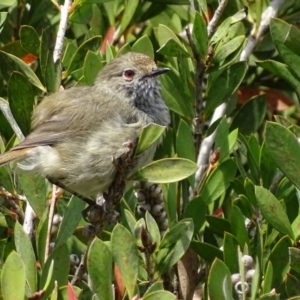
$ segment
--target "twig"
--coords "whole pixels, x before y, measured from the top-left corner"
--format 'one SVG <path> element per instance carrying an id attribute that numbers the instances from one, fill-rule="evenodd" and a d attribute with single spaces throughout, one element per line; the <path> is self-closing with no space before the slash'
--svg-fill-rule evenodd
<path id="1" fill-rule="evenodd" d="M 45 252 L 45 256 L 44 261 L 46 262 L 49 256 L 50 252 L 50 247 L 51 233 L 52 229 L 53 219 L 57 197 L 56 192 L 56 185 L 53 185 L 52 188 L 52 194 L 50 206 L 48 218 L 48 225 L 46 241 Z"/>
<path id="2" fill-rule="evenodd" d="M 19 217 L 20 224 L 21 223 L 22 223 L 24 219 L 24 214 L 22 210 L 21 210 L 19 206 L 15 201 L 26 201 L 26 197 L 24 200 L 24 197 L 16 194 L 12 194 L 5 189 L 5 188 L 1 186 L 0 189 L 0 196 L 2 196 L 15 211 Z M 28 205 L 28 202 L 27 203 Z"/>
<path id="3" fill-rule="evenodd" d="M 255 47 L 260 40 L 262 36 L 269 26 L 271 19 L 275 17 L 277 14 L 280 7 L 284 2 L 284 0 L 273 0 L 267 8 L 262 14 L 261 21 L 260 25 L 257 31 L 257 33 L 254 32 L 255 28 L 255 26 L 252 31 L 248 37 L 247 43 L 244 50 L 242 52 L 240 57 L 240 61 L 243 61 L 247 59 L 252 52 Z"/>
<path id="4" fill-rule="evenodd" d="M 214 14 L 212 19 L 211 20 L 208 24 L 207 28 L 208 38 L 209 40 L 213 35 L 213 34 L 215 31 L 218 24 L 218 22 L 227 4 L 228 0 L 222 0 L 219 5 Z"/>
<path id="5" fill-rule="evenodd" d="M 71 285 L 75 285 L 80 282 L 85 272 L 86 268 L 85 265 L 86 267 L 87 256 L 92 239 L 91 239 L 88 244 L 86 249 L 81 258 L 81 260 L 79 266 L 78 266 L 74 275 L 71 281 Z"/>
<path id="6" fill-rule="evenodd" d="M 251 33 L 249 37 L 245 48 L 242 52 L 240 57 L 240 61 L 243 61 L 247 59 L 259 41 L 262 35 L 268 27 L 271 19 L 276 16 L 280 7 L 284 1 L 282 0 L 273 0 L 270 4 L 268 8 L 263 12 L 260 25 L 256 35 L 254 37 Z M 199 168 L 195 176 L 195 186 L 197 186 L 201 180 L 205 172 L 208 162 L 211 148 L 214 143 L 216 134 L 215 132 L 204 139 L 201 144 L 197 162 Z M 216 120 L 224 116 L 226 111 L 227 105 L 226 103 L 222 103 L 214 112 L 210 124 L 211 124 Z M 209 25 L 208 28 L 212 26 L 213 25 Z M 213 18 L 210 23 L 212 24 Z"/>
<path id="7" fill-rule="evenodd" d="M 65 0 L 64 4 L 65 5 L 61 6 L 61 11 L 60 22 L 56 40 L 53 56 L 54 63 L 55 63 L 60 59 L 62 52 L 63 46 L 63 42 L 65 34 L 67 27 L 68 16 L 69 8 L 70 8 L 72 4 L 72 0 Z"/>

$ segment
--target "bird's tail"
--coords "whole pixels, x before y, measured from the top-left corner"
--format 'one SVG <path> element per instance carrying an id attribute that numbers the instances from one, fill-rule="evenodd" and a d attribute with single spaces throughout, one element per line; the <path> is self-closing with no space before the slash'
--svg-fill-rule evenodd
<path id="1" fill-rule="evenodd" d="M 6 165 L 7 164 L 15 160 L 19 160 L 25 157 L 27 157 L 26 156 L 28 149 L 29 148 L 22 148 L 24 149 L 12 150 L 7 152 L 1 155 L 0 156 L 0 166 Z"/>

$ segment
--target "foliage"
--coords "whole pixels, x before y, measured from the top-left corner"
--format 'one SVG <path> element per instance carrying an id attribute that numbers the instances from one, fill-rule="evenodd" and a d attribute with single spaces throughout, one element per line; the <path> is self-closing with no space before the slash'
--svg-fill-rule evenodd
<path id="1" fill-rule="evenodd" d="M 58 91 L 61 84 L 67 88 L 76 84 L 92 85 L 97 74 L 106 63 L 128 51 L 145 53 L 172 71 L 161 76 L 162 95 L 171 112 L 172 122 L 169 129 L 153 126 L 145 127 L 136 150 L 137 155 L 160 137 L 164 139 L 156 154 L 155 161 L 137 172 L 130 178 L 147 182 L 134 184 L 125 194 L 117 209 L 120 213 L 119 224 L 106 224 L 101 239 L 89 235 L 90 226 L 81 216 L 85 203 L 67 193 L 62 194 L 56 206 L 57 217 L 50 221 L 48 201 L 51 197 L 50 185 L 45 179 L 15 172 L 13 165 L 0 168 L 0 299 L 8 300 L 29 299 L 132 299 L 137 295 L 142 299 L 176 299 L 176 292 L 183 299 L 191 299 L 196 292 L 204 299 L 296 299 L 300 294 L 300 274 L 298 241 L 300 236 L 299 199 L 300 177 L 299 139 L 300 57 L 298 24 L 300 5 L 296 0 L 285 1 L 247 61 L 240 60 L 250 32 L 256 37 L 263 13 L 271 1 L 248 1 L 249 11 L 247 17 L 243 8 L 244 1 L 229 1 L 212 36 L 207 31 L 208 23 L 218 6 L 218 0 L 148 0 L 75 0 L 69 10 L 68 27 L 65 36 L 61 61 L 53 63 L 53 51 L 59 23 L 59 3 L 43 0 L 0 0 L 0 117 L 0 153 L 7 151 L 30 131 L 30 116 L 34 107 L 46 94 Z M 204 175 L 198 178 L 196 164 L 201 142 L 208 136 L 214 136 L 214 147 Z M 24 231 L 28 204 L 22 195 L 26 196 L 36 215 L 33 238 Z M 226 104 L 226 114 L 210 122 L 220 104 Z M 75 258 L 82 257 L 88 273 L 75 275 L 77 269 L 82 267 Z M 47 233 L 49 223 L 53 224 L 51 236 Z M 14 119 L 21 130 L 18 135 Z M 193 31 L 186 34 L 187 25 Z M 48 256 L 49 240 L 52 248 Z"/>

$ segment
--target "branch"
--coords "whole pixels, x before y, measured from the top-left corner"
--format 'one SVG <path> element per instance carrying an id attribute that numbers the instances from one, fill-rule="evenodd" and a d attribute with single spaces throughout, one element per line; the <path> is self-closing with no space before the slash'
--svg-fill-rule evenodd
<path id="1" fill-rule="evenodd" d="M 245 48 L 242 52 L 240 57 L 240 61 L 246 60 L 252 52 L 254 48 L 257 44 L 263 34 L 269 26 L 270 20 L 277 15 L 279 8 L 283 4 L 284 0 L 272 0 L 268 8 L 263 12 L 260 25 L 256 35 L 252 33 L 248 36 L 248 40 Z M 197 186 L 201 180 L 205 172 L 209 159 L 210 151 L 214 143 L 215 139 L 215 132 L 204 139 L 201 144 L 197 162 L 199 168 L 195 176 L 195 186 Z M 224 116 L 227 108 L 227 103 L 223 103 L 215 110 L 211 120 L 210 125 L 216 120 Z M 214 26 L 209 24 L 208 29 Z M 214 18 L 213 18 L 210 23 L 213 23 Z"/>
<path id="2" fill-rule="evenodd" d="M 240 61 L 242 61 L 246 60 L 253 51 L 253 50 L 259 41 L 260 41 L 261 37 L 268 28 L 270 23 L 271 19 L 277 16 L 278 11 L 280 7 L 284 2 L 284 0 L 273 0 L 267 8 L 262 14 L 261 21 L 260 25 L 257 31 L 257 33 L 255 33 L 255 26 L 252 31 L 248 37 L 248 40 L 245 48 L 242 52 L 240 57 Z"/>
<path id="3" fill-rule="evenodd" d="M 207 27 L 208 39 L 211 39 L 215 31 L 218 24 L 218 22 L 227 4 L 228 0 L 222 0 L 214 14 L 214 15 L 210 22 L 209 22 Z"/>
<path id="4" fill-rule="evenodd" d="M 56 40 L 53 56 L 54 63 L 56 63 L 61 57 L 63 47 L 63 43 L 65 34 L 67 27 L 68 16 L 69 8 L 70 8 L 72 4 L 72 0 L 65 0 L 64 4 L 65 5 L 61 6 L 61 11 L 60 22 Z"/>

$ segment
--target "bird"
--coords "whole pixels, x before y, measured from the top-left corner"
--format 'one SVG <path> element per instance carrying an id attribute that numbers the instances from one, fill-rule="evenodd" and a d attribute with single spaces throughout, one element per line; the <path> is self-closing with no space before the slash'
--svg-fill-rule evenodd
<path id="1" fill-rule="evenodd" d="M 170 124 L 170 112 L 161 95 L 161 90 L 158 76 L 167 72 L 169 68 L 158 68 L 152 58 L 144 54 L 134 52 L 130 52 L 112 60 L 100 70 L 93 86 L 77 86 L 46 96 L 36 107 L 33 111 L 31 123 L 31 133 L 19 144 L 0 156 L 0 167 L 15 160 L 19 171 L 28 172 L 52 179 L 53 183 L 58 183 L 77 194 L 93 198 L 106 191 L 116 176 L 117 168 L 111 157 L 118 158 L 128 150 L 128 144 L 138 140 L 143 129 L 150 123 L 166 126 Z M 160 141 L 157 141 L 135 159 L 131 168 L 131 174 L 153 160 L 153 156 Z"/>

